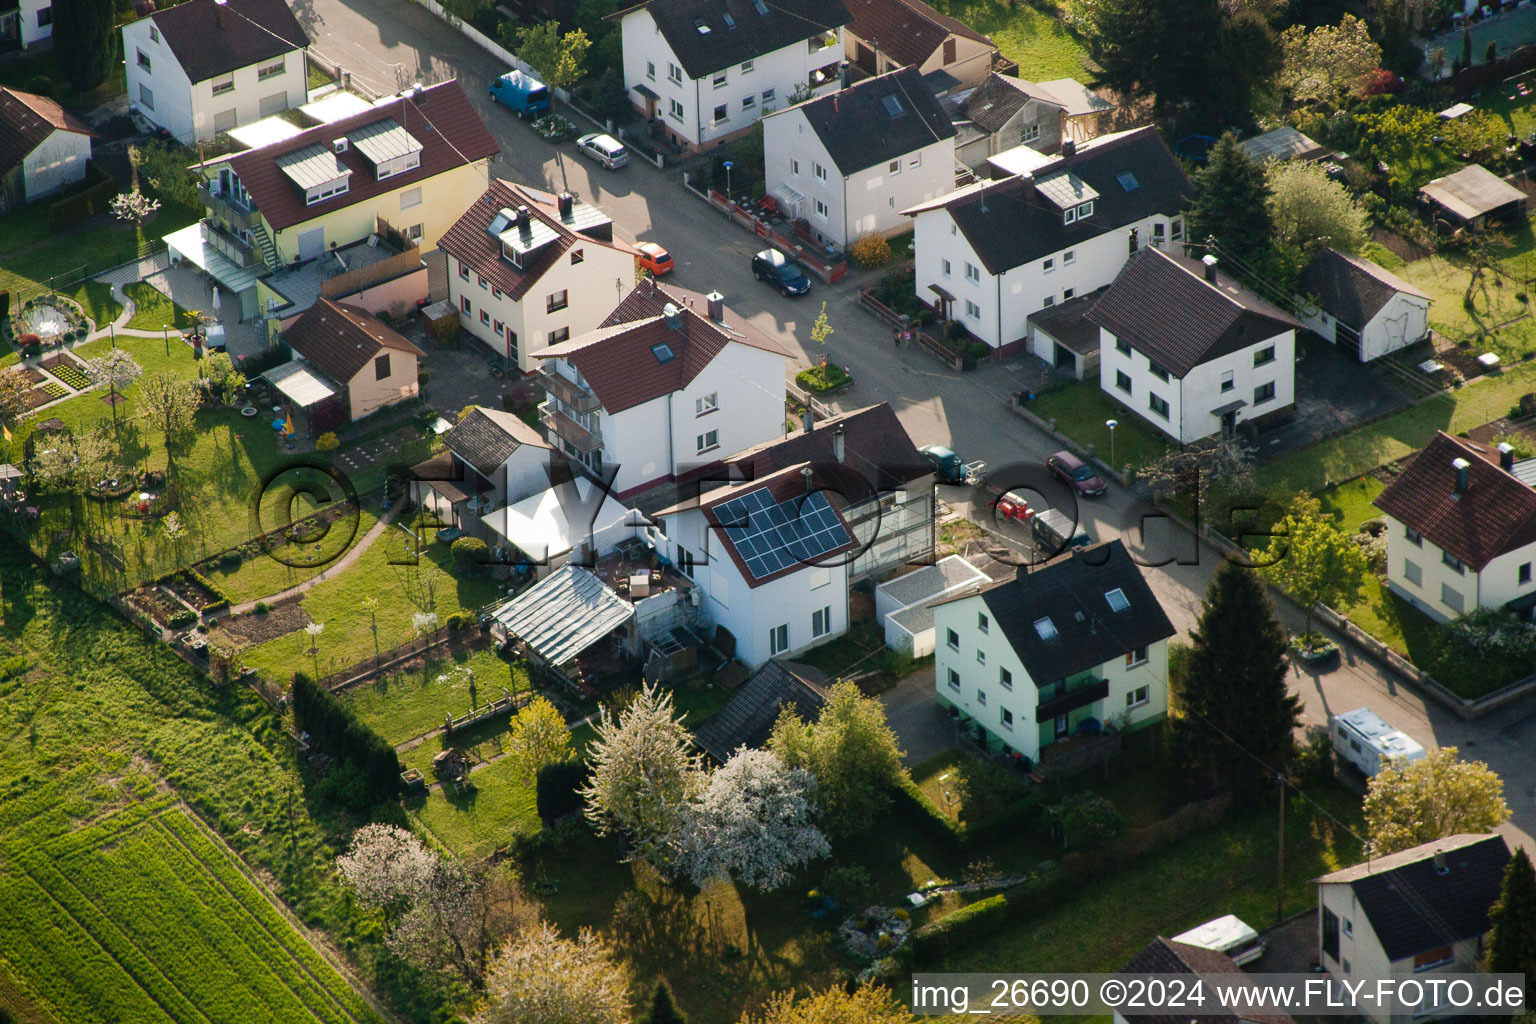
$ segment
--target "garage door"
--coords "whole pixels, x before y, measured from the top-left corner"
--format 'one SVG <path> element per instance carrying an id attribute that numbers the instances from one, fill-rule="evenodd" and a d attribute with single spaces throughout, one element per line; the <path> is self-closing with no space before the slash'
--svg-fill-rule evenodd
<path id="1" fill-rule="evenodd" d="M 324 254 L 325 249 L 324 230 L 323 226 L 301 233 L 298 239 L 298 253 L 301 260 L 308 260 L 316 258 Z"/>
<path id="2" fill-rule="evenodd" d="M 214 117 L 214 130 L 216 134 L 225 133 L 237 127 L 237 111 L 234 107 L 217 113 Z"/>

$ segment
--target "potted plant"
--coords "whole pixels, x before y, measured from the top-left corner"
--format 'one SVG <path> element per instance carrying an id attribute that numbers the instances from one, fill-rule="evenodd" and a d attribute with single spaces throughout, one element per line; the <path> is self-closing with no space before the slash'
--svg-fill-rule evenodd
<path id="1" fill-rule="evenodd" d="M 1339 646 L 1322 633 L 1314 631 L 1299 633 L 1291 639 L 1291 648 L 1294 654 L 1304 662 L 1311 663 L 1323 661 L 1339 654 Z"/>

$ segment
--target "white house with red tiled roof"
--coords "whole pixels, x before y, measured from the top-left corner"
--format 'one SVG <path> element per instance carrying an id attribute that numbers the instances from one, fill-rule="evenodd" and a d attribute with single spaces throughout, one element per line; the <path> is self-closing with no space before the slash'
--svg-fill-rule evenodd
<path id="1" fill-rule="evenodd" d="M 84 179 L 92 152 L 93 131 L 50 98 L 0 87 L 0 212 L 55 193 Z"/>
<path id="2" fill-rule="evenodd" d="M 611 488 L 623 498 L 784 435 L 784 386 L 788 354 L 779 344 L 727 311 L 720 295 L 703 296 L 645 281 L 597 329 L 531 354 L 544 363 L 539 375 L 549 396 L 540 413 L 550 442 L 593 476 L 612 479 Z"/>
<path id="3" fill-rule="evenodd" d="M 608 311 L 628 295 L 635 285 L 635 251 L 614 238 L 612 220 L 598 208 L 575 200 L 569 193 L 554 195 L 497 178 L 439 239 L 438 246 L 446 255 L 449 299 L 459 312 L 461 326 L 524 374 L 540 367 L 533 352 L 594 330 Z"/>
<path id="4" fill-rule="evenodd" d="M 1373 502 L 1385 514 L 1388 538 L 1388 586 L 1394 593 L 1436 619 L 1446 621 L 1480 608 L 1507 608 L 1529 618 L 1536 600 L 1536 459 L 1516 461 L 1508 445 L 1493 448 L 1440 432 Z"/>

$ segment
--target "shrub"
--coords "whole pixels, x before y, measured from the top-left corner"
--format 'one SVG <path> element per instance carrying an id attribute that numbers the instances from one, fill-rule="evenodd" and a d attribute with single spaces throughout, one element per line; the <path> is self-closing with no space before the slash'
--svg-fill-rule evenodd
<path id="1" fill-rule="evenodd" d="M 1108 799 L 1091 793 L 1073 794 L 1050 808 L 1055 830 L 1065 850 L 1090 850 L 1103 845 L 1120 832 L 1125 820 Z"/>
<path id="2" fill-rule="evenodd" d="M 198 613 L 188 610 L 183 610 L 174 614 L 169 621 L 169 625 L 173 628 L 182 628 L 193 625 L 198 619 Z"/>
<path id="3" fill-rule="evenodd" d="M 18 347 L 26 348 L 35 348 L 41 344 L 41 339 L 39 335 L 29 332 L 19 336 L 17 340 Z"/>
<path id="4" fill-rule="evenodd" d="M 339 447 L 339 440 L 335 432 L 325 432 L 316 440 L 316 450 L 322 452 L 327 452 L 332 451 Z"/>
<path id="5" fill-rule="evenodd" d="M 20 675 L 28 669 L 30 663 L 27 657 L 20 655 L 16 655 L 0 661 L 0 679 L 10 679 Z"/>
<path id="6" fill-rule="evenodd" d="M 1536 416 L 1536 393 L 1527 393 L 1521 396 L 1517 404 L 1511 411 L 1511 416 L 1518 418 Z"/>
<path id="7" fill-rule="evenodd" d="M 889 243 L 884 237 L 878 234 L 866 234 L 856 239 L 850 248 L 851 255 L 863 267 L 875 267 L 882 266 L 891 260 L 892 252 Z"/>
<path id="8" fill-rule="evenodd" d="M 1493 438 L 1494 445 L 1507 444 L 1513 449 L 1514 456 L 1518 459 L 1528 459 L 1536 456 L 1536 446 L 1526 435 L 1506 433 Z"/>
<path id="9" fill-rule="evenodd" d="M 544 822 L 550 823 L 571 814 L 578 813 L 583 809 L 584 802 L 579 790 L 587 783 L 588 765 L 582 760 L 569 760 L 543 766 L 537 773 L 535 791 L 537 812 Z"/>
<path id="10" fill-rule="evenodd" d="M 476 618 L 472 613 L 460 611 L 449 615 L 446 621 L 446 627 L 450 633 L 460 632 L 476 624 Z"/>
<path id="11" fill-rule="evenodd" d="M 269 610 L 269 606 L 263 601 L 257 601 L 253 607 L 253 612 L 258 615 L 267 614 Z"/>
<path id="12" fill-rule="evenodd" d="M 462 571 L 474 571 L 488 561 L 487 546 L 482 539 L 470 537 L 461 537 L 453 542 L 450 550 L 456 566 Z"/>
<path id="13" fill-rule="evenodd" d="M 815 393 L 825 393 L 843 386 L 848 382 L 848 376 L 844 368 L 834 363 L 829 363 L 825 366 L 814 366 L 801 371 L 796 376 L 796 382 L 802 389 Z"/>
<path id="14" fill-rule="evenodd" d="M 221 568 L 227 571 L 231 571 L 236 569 L 242 564 L 244 557 L 240 550 L 235 549 L 224 552 L 220 555 L 219 562 Z"/>
<path id="15" fill-rule="evenodd" d="M 821 887 L 828 897 L 845 909 L 861 908 L 873 898 L 875 890 L 873 882 L 867 870 L 859 865 L 834 866 L 826 872 Z"/>

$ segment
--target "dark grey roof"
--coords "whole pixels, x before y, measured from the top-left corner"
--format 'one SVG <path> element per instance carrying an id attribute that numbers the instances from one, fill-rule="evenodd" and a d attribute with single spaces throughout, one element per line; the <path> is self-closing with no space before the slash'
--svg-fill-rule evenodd
<path id="1" fill-rule="evenodd" d="M 1114 540 L 1075 551 L 1072 556 L 981 591 L 982 599 L 1037 687 L 1048 685 L 1174 635 L 1174 627 L 1121 541 Z M 1048 617 L 1057 635 L 1044 640 L 1034 623 Z M 1119 589 L 1129 606 L 1115 612 L 1106 595 Z"/>
<path id="2" fill-rule="evenodd" d="M 1027 321 L 1078 355 L 1089 355 L 1098 352 L 1100 338 L 1099 327 L 1086 316 L 1088 311 L 1108 289 L 1107 286 L 1036 312 L 1027 317 Z"/>
<path id="3" fill-rule="evenodd" d="M 801 112 L 844 177 L 954 136 L 955 129 L 932 92 L 924 85 L 921 74 L 916 67 L 906 67 L 865 81 L 792 108 Z"/>
<path id="4" fill-rule="evenodd" d="M 1202 262 L 1148 247 L 1132 257 L 1110 288 L 1087 313 L 1088 318 L 1180 378 L 1200 363 L 1241 349 L 1300 326 L 1289 314 L 1238 284 L 1218 266 L 1215 285 L 1205 280 Z"/>
<path id="5" fill-rule="evenodd" d="M 1032 100 L 1063 108 L 1063 104 L 1046 90 L 1028 81 L 1006 76 L 993 72 L 967 97 L 961 108 L 961 114 L 989 133 L 996 133 L 1026 104 Z"/>
<path id="6" fill-rule="evenodd" d="M 522 446 L 530 444 L 542 448 L 549 448 L 548 442 L 533 428 L 511 413 L 474 406 L 467 415 L 444 436 L 446 446 L 481 473 L 489 477 Z"/>
<path id="7" fill-rule="evenodd" d="M 1426 294 L 1372 261 L 1340 252 L 1331 248 L 1323 248 L 1299 274 L 1296 290 L 1302 297 L 1347 326 L 1360 330 L 1399 292 L 1427 299 Z"/>
<path id="8" fill-rule="evenodd" d="M 1241 984 L 1246 975 L 1227 954 L 1175 941 L 1159 936 L 1146 945 L 1119 970 L 1122 974 L 1191 974 L 1234 975 L 1233 984 Z M 1195 1013 L 1179 1012 L 1124 1013 L 1115 1015 L 1133 1024 L 1230 1024 L 1240 1019 L 1265 1024 L 1291 1024 L 1293 1019 L 1288 1015 L 1245 1012 L 1241 1018 L 1218 1004 L 1212 1012 Z"/>
<path id="9" fill-rule="evenodd" d="M 1458 834 L 1320 877 L 1318 883 L 1347 883 L 1359 901 L 1389 960 L 1394 961 L 1485 934 L 1490 926 L 1488 911 L 1498 897 L 1510 851 L 1500 835 Z M 1436 852 L 1443 853 L 1444 874 L 1436 867 Z"/>
<path id="10" fill-rule="evenodd" d="M 284 0 L 190 0 L 159 11 L 151 17 L 191 82 L 196 83 L 309 46 L 309 38 Z"/>
<path id="11" fill-rule="evenodd" d="M 794 674 L 778 661 L 770 661 L 755 672 L 721 708 L 695 731 L 694 738 L 699 747 L 722 764 L 740 747 L 760 747 L 765 744 L 782 707 L 790 704 L 802 719 L 815 720 L 826 703 L 826 693 L 817 685 Z"/>
<path id="12" fill-rule="evenodd" d="M 1074 156 L 1064 157 L 1035 173 L 1040 180 L 1068 169 L 1098 193 L 1093 214 L 1066 225 L 1060 207 L 1036 193 L 1032 179 L 1013 178 L 957 194 L 952 200 L 917 207 L 921 209 L 944 206 L 990 273 L 995 275 L 1112 231 L 1119 231 L 1151 214 L 1177 215 L 1193 194 L 1187 177 L 1155 128 L 1149 127 L 1097 138 L 1079 146 Z M 1116 179 L 1123 171 L 1133 171 L 1138 186 L 1128 192 Z"/>
<path id="13" fill-rule="evenodd" d="M 852 18 L 843 0 L 648 0 L 608 16 L 614 20 L 641 8 L 648 10 L 667 43 L 690 78 L 697 79 L 847 24 Z"/>

